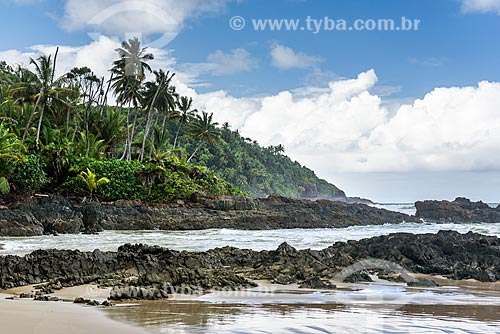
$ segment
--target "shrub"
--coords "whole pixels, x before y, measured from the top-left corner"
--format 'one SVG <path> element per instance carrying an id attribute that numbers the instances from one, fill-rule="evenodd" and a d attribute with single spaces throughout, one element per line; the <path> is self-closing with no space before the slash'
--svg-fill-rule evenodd
<path id="1" fill-rule="evenodd" d="M 73 164 L 72 170 L 76 173 L 63 184 L 66 191 L 81 194 L 87 193 L 88 189 L 84 188 L 82 182 L 77 179 L 77 173 L 89 169 L 99 176 L 110 180 L 110 184 L 104 184 L 96 189 L 95 194 L 104 200 L 137 199 L 147 202 L 168 202 L 173 200 L 190 198 L 195 193 L 200 193 L 208 195 L 230 195 L 242 194 L 240 190 L 225 181 L 220 179 L 211 171 L 206 168 L 172 161 L 164 161 L 161 165 L 148 163 L 144 164 L 137 161 L 108 160 L 100 161 L 92 159 L 77 159 Z"/>
<path id="2" fill-rule="evenodd" d="M 16 191 L 23 194 L 31 194 L 40 190 L 43 186 L 49 182 L 49 180 L 44 170 L 44 166 L 41 159 L 39 155 L 28 155 L 26 161 L 17 165 L 12 175 L 12 182 Z"/>

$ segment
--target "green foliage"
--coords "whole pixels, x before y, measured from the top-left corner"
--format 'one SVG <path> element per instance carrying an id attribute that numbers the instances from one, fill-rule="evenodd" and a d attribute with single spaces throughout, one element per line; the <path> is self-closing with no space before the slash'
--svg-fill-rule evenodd
<path id="1" fill-rule="evenodd" d="M 16 191 L 25 194 L 31 194 L 40 190 L 43 185 L 47 184 L 49 180 L 44 170 L 44 166 L 41 159 L 39 155 L 28 155 L 25 163 L 18 164 L 16 167 L 12 176 L 12 182 L 15 186 Z"/>
<path id="2" fill-rule="evenodd" d="M 239 190 L 226 181 L 220 179 L 212 172 L 206 168 L 172 161 L 163 162 L 163 164 L 141 163 L 137 161 L 78 159 L 71 170 L 92 170 L 97 175 L 109 179 L 109 184 L 103 184 L 95 190 L 95 194 L 104 200 L 137 199 L 147 202 L 167 202 L 177 199 L 186 199 L 197 193 L 212 195 L 242 194 Z M 69 177 L 64 186 L 67 192 L 81 193 L 88 190 L 88 186 L 84 188 L 79 175 Z"/>
<path id="3" fill-rule="evenodd" d="M 100 178 L 97 177 L 97 175 L 87 168 L 87 170 L 85 171 L 80 172 L 77 177 L 82 181 L 83 181 L 86 186 L 87 187 L 90 194 L 91 198 L 93 193 L 99 186 L 110 183 L 109 179 L 104 177 Z"/>
<path id="4" fill-rule="evenodd" d="M 243 138 L 237 131 L 231 131 L 226 124 L 222 130 L 222 141 L 216 145 L 209 146 L 199 152 L 195 163 L 207 166 L 211 169 L 216 171 L 223 178 L 247 193 L 257 196 L 265 196 L 271 194 L 297 198 L 332 198 L 343 197 L 344 193 L 336 187 L 324 180 L 318 178 L 313 171 L 292 160 L 283 154 L 284 149 L 281 145 L 277 146 L 263 147 L 247 138 Z"/>
<path id="5" fill-rule="evenodd" d="M 10 132 L 10 130 L 4 127 L 4 123 L 0 123 L 0 193 L 8 193 L 10 190 L 10 186 L 7 178 L 12 172 L 16 164 L 20 163 L 25 161 L 25 155 L 23 154 L 26 149 L 25 147 L 17 137 L 14 133 Z"/>

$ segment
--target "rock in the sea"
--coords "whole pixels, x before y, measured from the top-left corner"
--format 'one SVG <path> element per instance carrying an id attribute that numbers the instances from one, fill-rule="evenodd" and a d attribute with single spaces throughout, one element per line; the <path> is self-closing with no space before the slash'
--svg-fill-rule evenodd
<path id="1" fill-rule="evenodd" d="M 320 200 L 316 201 L 292 199 L 274 196 L 263 199 L 255 199 L 238 196 L 201 196 L 195 196 L 189 201 L 180 201 L 168 204 L 149 205 L 131 201 L 121 201 L 100 204 L 92 203 L 82 203 L 59 196 L 35 197 L 26 202 L 16 204 L 9 208 L 0 210 L 0 235 L 13 236 L 77 233 L 97 233 L 103 230 L 195 230 L 217 228 L 229 228 L 255 230 L 286 228 L 326 228 L 368 225 L 397 224 L 407 221 L 420 221 L 414 217 L 362 204 L 351 204 L 335 201 Z"/>
<path id="2" fill-rule="evenodd" d="M 456 223 L 500 223 L 500 208 L 493 208 L 482 202 L 472 202 L 465 198 L 458 198 L 453 201 L 422 201 L 415 204 L 417 211 L 416 216 L 430 222 L 447 223 L 451 222 Z"/>

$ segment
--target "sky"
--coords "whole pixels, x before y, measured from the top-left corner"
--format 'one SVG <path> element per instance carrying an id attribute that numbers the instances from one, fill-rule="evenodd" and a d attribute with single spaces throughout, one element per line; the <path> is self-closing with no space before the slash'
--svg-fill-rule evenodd
<path id="1" fill-rule="evenodd" d="M 137 35 L 155 56 L 151 66 L 177 72 L 176 81 L 179 92 L 194 97 L 197 108 L 213 113 L 219 123 L 228 122 L 234 129 L 266 146 L 283 144 L 289 156 L 317 172 L 319 176 L 337 185 L 349 195 L 365 197 L 381 202 L 411 202 L 424 199 L 452 199 L 460 195 L 488 202 L 500 202 L 500 44 L 497 40 L 500 32 L 500 0 L 272 0 L 153 0 L 131 1 L 107 0 L 0 0 L 0 60 L 28 66 L 30 57 L 53 53 L 59 45 L 58 72 L 63 73 L 76 66 L 89 66 L 100 76 L 109 76 L 108 70 L 121 40 Z M 393 29 L 377 29 L 386 20 L 394 20 Z M 283 24 L 281 29 L 271 29 L 270 24 Z"/>

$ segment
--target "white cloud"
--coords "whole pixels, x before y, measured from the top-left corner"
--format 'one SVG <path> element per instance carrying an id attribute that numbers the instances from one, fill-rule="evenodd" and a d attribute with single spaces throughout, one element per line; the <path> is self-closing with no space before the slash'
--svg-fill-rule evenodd
<path id="1" fill-rule="evenodd" d="M 210 1 L 198 0 L 185 0 L 181 1 L 175 0 L 128 0 L 124 1 L 110 0 L 66 0 L 64 15 L 61 21 L 62 27 L 69 31 L 80 30 L 90 30 L 103 34 L 117 36 L 123 39 L 126 34 L 135 34 L 139 33 L 143 35 L 160 34 L 168 33 L 175 34 L 179 33 L 188 18 L 194 18 L 201 14 L 209 12 L 218 12 L 224 9 L 226 4 L 233 0 L 214 0 Z"/>
<path id="2" fill-rule="evenodd" d="M 401 106 L 394 112 L 390 113 L 382 99 L 370 92 L 375 86 L 377 79 L 374 70 L 359 74 L 357 79 L 332 82 L 327 92 L 320 90 L 309 96 L 299 95 L 287 91 L 249 103 L 247 99 L 243 99 L 244 108 L 239 108 L 239 100 L 222 93 L 211 96 L 210 104 L 205 105 L 207 111 L 215 113 L 217 120 L 234 122 L 244 136 L 252 137 L 265 145 L 284 144 L 289 155 L 325 175 L 333 171 L 356 172 L 387 172 L 461 170 L 499 170 L 500 138 L 500 83 L 480 82 L 477 87 L 463 87 L 437 88 L 423 98 Z"/>
<path id="3" fill-rule="evenodd" d="M 290 48 L 279 44 L 274 44 L 271 48 L 272 65 L 276 67 L 281 69 L 308 68 L 316 66 L 318 63 L 322 62 L 322 58 L 305 54 L 301 52 L 297 52 Z"/>
<path id="4" fill-rule="evenodd" d="M 472 12 L 486 13 L 491 12 L 496 13 L 500 16 L 500 0 L 463 0 L 461 8 L 463 12 L 467 13 Z"/>
<path id="5" fill-rule="evenodd" d="M 257 61 L 253 59 L 248 51 L 242 48 L 238 48 L 227 52 L 219 50 L 207 56 L 207 62 L 197 63 L 186 63 L 181 66 L 181 70 L 187 73 L 189 73 L 194 77 L 204 74 L 209 74 L 218 76 L 223 75 L 233 74 L 241 72 L 247 72 L 256 67 Z"/>

